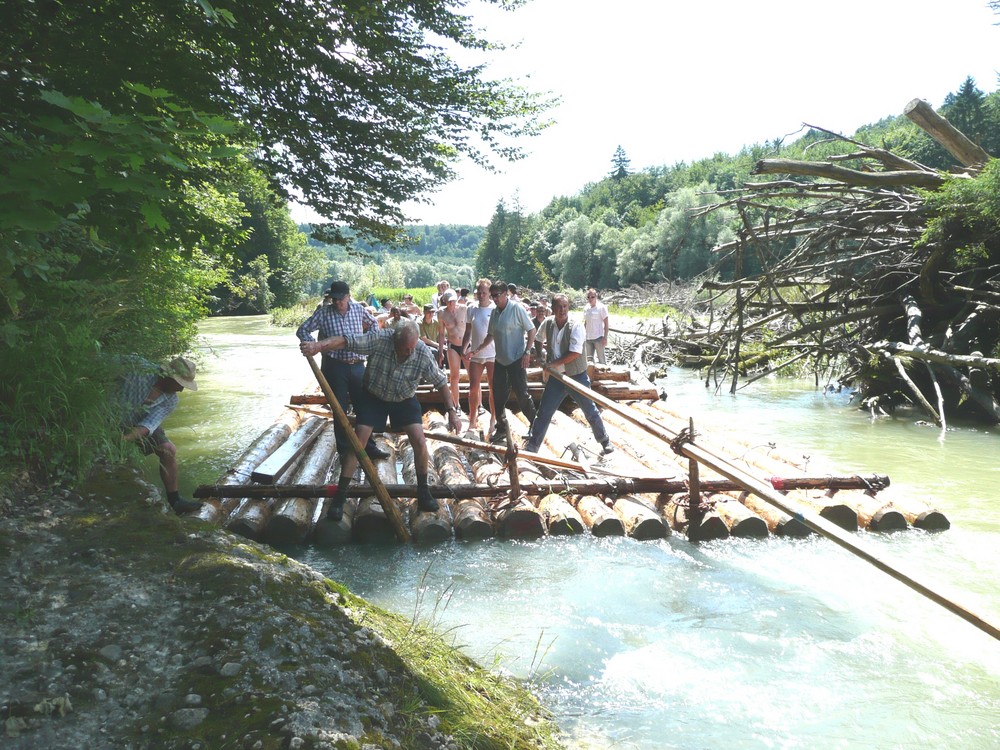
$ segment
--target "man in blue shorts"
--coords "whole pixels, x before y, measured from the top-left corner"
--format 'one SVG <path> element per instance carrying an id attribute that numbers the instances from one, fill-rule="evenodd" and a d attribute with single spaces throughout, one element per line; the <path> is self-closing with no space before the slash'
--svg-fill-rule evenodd
<path id="1" fill-rule="evenodd" d="M 384 431 L 387 419 L 394 430 L 405 431 L 413 449 L 417 483 L 417 505 L 420 511 L 435 512 L 439 505 L 428 489 L 428 452 L 422 425 L 422 408 L 415 395 L 417 386 L 423 381 L 430 382 L 441 394 L 448 411 L 450 428 L 457 433 L 461 427 L 458 408 L 452 401 L 447 377 L 437 366 L 431 350 L 420 340 L 417 322 L 403 317 L 395 329 L 376 330 L 364 335 L 335 336 L 316 342 L 303 340 L 299 349 L 307 358 L 321 352 L 346 351 L 369 356 L 361 397 L 355 402 L 356 418 L 355 434 L 363 445 L 373 432 Z M 328 519 L 334 523 L 341 519 L 349 485 L 359 460 L 352 450 L 343 455 L 337 493 L 328 511 Z"/>

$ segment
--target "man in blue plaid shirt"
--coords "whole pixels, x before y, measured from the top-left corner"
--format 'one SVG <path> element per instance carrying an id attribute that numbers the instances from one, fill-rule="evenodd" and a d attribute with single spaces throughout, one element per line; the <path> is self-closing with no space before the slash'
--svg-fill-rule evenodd
<path id="1" fill-rule="evenodd" d="M 449 414 L 449 427 L 456 433 L 461 427 L 458 409 L 452 400 L 447 376 L 438 368 L 433 353 L 420 339 L 418 325 L 411 319 L 403 318 L 394 329 L 376 330 L 364 335 L 334 336 L 318 342 L 308 341 L 300 343 L 300 351 L 307 357 L 317 353 L 345 351 L 369 355 L 362 396 L 355 404 L 357 416 L 355 431 L 360 442 L 366 442 L 374 431 L 383 431 L 388 419 L 393 429 L 405 431 L 413 449 L 417 483 L 417 505 L 420 511 L 433 512 L 438 510 L 438 504 L 431 494 L 427 485 L 428 453 L 422 423 L 422 408 L 415 394 L 417 386 L 423 381 L 430 382 L 441 394 Z M 328 512 L 328 519 L 336 523 L 341 519 L 349 485 L 357 465 L 357 457 L 353 452 L 343 453 L 338 489 Z"/>
<path id="2" fill-rule="evenodd" d="M 176 447 L 167 437 L 161 424 L 173 411 L 179 403 L 178 393 L 186 388 L 192 391 L 198 390 L 195 380 L 196 368 L 193 361 L 180 356 L 161 368 L 138 356 L 123 357 L 126 370 L 118 384 L 115 402 L 121 413 L 121 423 L 125 440 L 137 444 L 146 456 L 155 453 L 159 461 L 159 469 L 170 506 L 179 515 L 199 509 L 202 503 L 182 498 L 179 494 L 178 466 L 176 456 Z"/>
<path id="3" fill-rule="evenodd" d="M 297 338 L 302 342 L 315 342 L 312 333 L 318 330 L 320 337 L 324 339 L 334 336 L 357 335 L 378 327 L 376 320 L 365 306 L 351 299 L 349 286 L 345 281 L 333 281 L 328 294 L 332 304 L 320 306 L 296 331 Z M 361 392 L 365 369 L 365 356 L 345 351 L 329 351 L 322 356 L 321 370 L 342 408 L 346 411 L 352 403 L 356 404 Z M 338 452 L 342 455 L 349 453 L 349 443 L 339 425 L 335 425 L 335 434 Z M 371 459 L 385 458 L 389 455 L 379 449 L 370 438 L 365 449 Z"/>

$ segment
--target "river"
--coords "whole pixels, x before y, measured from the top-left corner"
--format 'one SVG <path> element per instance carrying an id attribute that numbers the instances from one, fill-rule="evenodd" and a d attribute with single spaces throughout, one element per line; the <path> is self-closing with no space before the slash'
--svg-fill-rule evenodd
<path id="1" fill-rule="evenodd" d="M 549 538 L 533 542 L 446 543 L 429 549 L 395 546 L 353 546 L 331 550 L 305 548 L 286 551 L 376 604 L 432 625 L 479 662 L 529 680 L 576 748 L 1000 748 L 1000 643 L 825 539 L 730 540 L 694 545 L 676 535 L 663 541 L 639 542 L 626 539 Z M 730 433 L 852 472 L 888 473 L 895 490 L 922 498 L 946 512 L 953 527 L 944 533 L 859 534 L 886 559 L 896 561 L 994 623 L 1000 622 L 1000 497 L 1000 435 L 996 429 L 959 425 L 945 433 L 917 424 L 914 415 L 875 419 L 851 406 L 847 393 L 824 393 L 809 382 L 767 379 L 734 396 L 707 391 L 693 372 L 675 370 L 665 380 L 671 405 L 696 419 L 723 421 Z M 290 330 L 273 328 L 258 318 L 216 318 L 203 323 L 198 393 L 184 393 L 166 428 L 180 450 L 183 491 L 212 480 L 271 421 L 290 395 L 313 385 Z"/>

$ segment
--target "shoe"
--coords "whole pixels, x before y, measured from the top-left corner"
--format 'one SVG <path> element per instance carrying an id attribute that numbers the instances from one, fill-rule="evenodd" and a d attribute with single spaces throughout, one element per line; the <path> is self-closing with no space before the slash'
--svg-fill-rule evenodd
<path id="1" fill-rule="evenodd" d="M 498 428 L 490 439 L 490 443 L 497 445 L 502 445 L 506 443 L 506 435 L 504 430 Z"/>
<path id="2" fill-rule="evenodd" d="M 609 440 L 603 443 L 601 453 L 603 455 L 607 455 L 614 452 L 614 447 Z"/>
<path id="3" fill-rule="evenodd" d="M 522 450 L 531 453 L 537 453 L 539 449 L 538 446 L 533 445 L 533 444 L 529 442 L 524 444 Z"/>
<path id="4" fill-rule="evenodd" d="M 391 455 L 387 452 L 382 450 L 375 446 L 364 449 L 366 454 L 371 460 L 378 460 L 387 459 Z"/>
<path id="5" fill-rule="evenodd" d="M 419 511 L 424 512 L 435 512 L 439 509 L 439 505 L 436 499 L 432 496 L 428 490 L 418 490 L 417 497 L 417 506 Z"/>
<path id="6" fill-rule="evenodd" d="M 328 510 L 326 518 L 330 523 L 339 523 L 343 517 L 343 511 L 345 503 L 345 498 L 335 496 L 332 501 Z"/>
<path id="7" fill-rule="evenodd" d="M 189 500 L 180 496 L 177 501 L 169 504 L 177 515 L 184 515 L 199 510 L 203 504 L 202 502 Z"/>

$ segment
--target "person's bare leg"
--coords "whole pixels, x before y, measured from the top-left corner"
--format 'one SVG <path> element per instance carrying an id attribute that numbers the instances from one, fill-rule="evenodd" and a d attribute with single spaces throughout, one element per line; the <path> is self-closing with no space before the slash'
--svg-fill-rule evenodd
<path id="1" fill-rule="evenodd" d="M 459 384 L 461 364 L 461 358 L 457 352 L 449 345 L 447 349 L 447 354 L 449 366 L 449 374 L 450 386 L 453 402 L 460 410 L 459 393 Z"/>
<path id="2" fill-rule="evenodd" d="M 478 423 L 478 413 L 482 402 L 481 385 L 482 377 L 485 363 L 470 361 L 468 366 L 469 378 L 469 429 L 473 430 L 477 429 Z"/>
<path id="3" fill-rule="evenodd" d="M 414 466 L 417 482 L 417 508 L 423 512 L 434 512 L 438 510 L 439 506 L 437 502 L 431 495 L 429 491 L 427 474 L 429 461 L 428 451 L 422 424 L 416 423 L 405 427 L 405 430 L 414 454 Z"/>
<path id="4" fill-rule="evenodd" d="M 167 494 L 178 491 L 179 481 L 179 471 L 176 456 L 177 450 L 175 445 L 172 442 L 168 441 L 157 446 L 154 451 L 158 458 L 159 462 L 159 471 L 160 477 Z"/>

